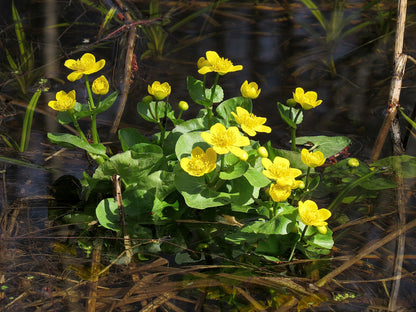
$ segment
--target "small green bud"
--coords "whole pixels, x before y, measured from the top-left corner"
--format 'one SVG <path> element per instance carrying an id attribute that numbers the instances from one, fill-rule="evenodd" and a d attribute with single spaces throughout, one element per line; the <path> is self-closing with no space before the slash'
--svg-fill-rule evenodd
<path id="1" fill-rule="evenodd" d="M 268 157 L 268 152 L 266 148 L 262 146 L 258 148 L 257 151 L 260 156 L 266 158 Z"/>
<path id="2" fill-rule="evenodd" d="M 150 95 L 146 95 L 148 96 L 143 97 L 142 101 L 143 103 L 148 104 L 153 101 L 153 97 Z"/>
<path id="3" fill-rule="evenodd" d="M 297 104 L 297 102 L 292 98 L 288 99 L 286 102 L 286 106 L 293 107 L 295 107 Z"/>
<path id="4" fill-rule="evenodd" d="M 189 109 L 189 105 L 188 104 L 186 101 L 180 101 L 178 105 L 179 105 L 180 110 L 185 111 L 187 111 Z"/>
<path id="5" fill-rule="evenodd" d="M 354 158 L 350 158 L 348 161 L 348 166 L 353 167 L 358 167 L 360 163 L 359 163 L 358 159 Z"/>
<path id="6" fill-rule="evenodd" d="M 305 183 L 302 181 L 301 180 L 298 186 L 299 189 L 304 189 L 305 187 Z"/>

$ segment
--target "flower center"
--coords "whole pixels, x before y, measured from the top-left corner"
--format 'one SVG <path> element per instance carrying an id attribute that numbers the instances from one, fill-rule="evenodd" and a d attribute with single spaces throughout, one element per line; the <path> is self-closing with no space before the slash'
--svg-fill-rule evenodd
<path id="1" fill-rule="evenodd" d="M 231 61 L 228 61 L 230 60 L 224 58 L 220 58 L 215 64 L 212 64 L 214 71 L 219 72 L 226 71 L 231 67 L 233 66 Z"/>

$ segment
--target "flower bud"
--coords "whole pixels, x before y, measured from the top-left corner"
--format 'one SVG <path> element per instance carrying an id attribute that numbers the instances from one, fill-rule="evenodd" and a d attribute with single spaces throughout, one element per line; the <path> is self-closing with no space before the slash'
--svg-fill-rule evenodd
<path id="1" fill-rule="evenodd" d="M 348 158 L 348 166 L 353 167 L 358 167 L 360 163 L 359 163 L 358 159 L 354 158 L 350 158 L 349 160 Z"/>
<path id="2" fill-rule="evenodd" d="M 153 97 L 150 95 L 146 95 L 148 96 L 143 97 L 142 101 L 143 103 L 148 104 L 153 101 Z"/>
<path id="3" fill-rule="evenodd" d="M 99 95 L 104 95 L 108 93 L 109 91 L 109 84 L 107 79 L 102 75 L 93 81 L 92 88 L 93 93 Z"/>
<path id="4" fill-rule="evenodd" d="M 179 105 L 180 110 L 185 111 L 187 111 L 189 109 L 189 105 L 188 104 L 186 101 L 180 101 L 178 105 Z"/>
<path id="5" fill-rule="evenodd" d="M 304 189 L 305 187 L 305 183 L 302 181 L 300 181 L 298 187 L 300 189 Z"/>
<path id="6" fill-rule="evenodd" d="M 266 148 L 262 146 L 258 148 L 257 151 L 260 156 L 266 158 L 268 157 L 268 152 Z"/>
<path id="7" fill-rule="evenodd" d="M 295 107 L 297 103 L 293 98 L 291 98 L 286 101 L 286 106 L 291 107 Z"/>
<path id="8" fill-rule="evenodd" d="M 247 161 L 248 157 L 248 153 L 246 151 L 242 151 L 244 152 L 238 157 L 243 161 Z"/>

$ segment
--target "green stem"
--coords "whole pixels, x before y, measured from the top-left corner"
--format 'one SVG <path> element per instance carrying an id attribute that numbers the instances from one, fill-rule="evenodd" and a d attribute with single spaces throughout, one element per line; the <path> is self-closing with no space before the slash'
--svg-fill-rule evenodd
<path id="1" fill-rule="evenodd" d="M 291 150 L 293 151 L 297 151 L 296 142 L 296 128 L 292 128 L 291 126 Z M 301 109 L 299 109 L 294 119 L 292 119 L 296 127 L 296 124 L 297 120 L 300 115 L 301 111 Z M 293 111 L 291 106 L 290 111 L 290 117 L 293 118 Z"/>
<path id="2" fill-rule="evenodd" d="M 302 241 L 303 238 L 305 234 L 308 227 L 308 225 L 305 225 L 305 226 L 299 239 L 294 245 L 291 251 L 291 253 L 288 260 L 289 263 L 292 259 L 294 255 L 294 253 L 296 249 L 297 243 L 301 241 Z"/>
<path id="3" fill-rule="evenodd" d="M 38 89 L 32 97 L 27 107 L 24 119 L 19 150 L 21 152 L 26 151 L 28 147 L 29 143 L 32 124 L 35 108 L 42 91 L 42 89 Z"/>
<path id="4" fill-rule="evenodd" d="M 86 137 L 80 127 L 73 113 L 71 112 L 69 112 L 75 128 L 78 132 L 80 136 L 85 142 L 89 143 L 88 139 Z"/>
<path id="5" fill-rule="evenodd" d="M 291 127 L 290 129 L 291 135 L 291 150 L 293 151 L 297 151 L 296 142 L 296 129 Z"/>
<path id="6" fill-rule="evenodd" d="M 211 89 L 210 104 L 208 108 L 207 106 L 208 114 L 208 126 L 210 129 L 212 125 L 213 113 L 212 114 L 213 103 L 215 92 L 219 78 L 219 74 L 218 72 L 215 78 L 214 83 Z"/>
<path id="7" fill-rule="evenodd" d="M 89 101 L 89 107 L 91 112 L 93 112 L 91 116 L 91 128 L 93 143 L 98 143 L 100 142 L 97 129 L 96 114 L 94 113 L 95 107 L 96 109 L 94 102 L 90 86 L 88 78 L 88 75 L 84 75 L 85 77 L 86 88 L 87 90 Z"/>
<path id="8" fill-rule="evenodd" d="M 305 189 L 308 191 L 309 188 L 308 188 L 310 173 L 311 168 L 309 167 L 308 167 L 306 175 L 305 185 Z"/>
<path id="9" fill-rule="evenodd" d="M 388 170 L 375 170 L 365 175 L 346 186 L 338 195 L 327 208 L 327 209 L 331 211 L 334 208 L 340 203 L 347 193 L 357 186 L 363 181 L 376 174 L 379 173 L 387 171 Z"/>

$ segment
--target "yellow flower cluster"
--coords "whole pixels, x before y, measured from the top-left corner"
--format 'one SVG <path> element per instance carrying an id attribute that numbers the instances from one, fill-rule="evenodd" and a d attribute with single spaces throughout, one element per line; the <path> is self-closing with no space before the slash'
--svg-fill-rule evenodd
<path id="1" fill-rule="evenodd" d="M 73 72 L 67 76 L 68 80 L 73 82 L 83 77 L 83 75 L 88 75 L 97 72 L 102 69 L 105 65 L 105 60 L 103 59 L 97 62 L 94 55 L 90 53 L 85 53 L 81 58 L 76 60 L 72 59 L 66 60 L 64 65 L 69 68 L 73 70 Z M 75 93 L 75 89 L 67 93 L 65 91 L 61 91 L 57 92 L 56 97 L 56 101 L 49 101 L 48 106 L 55 110 L 59 111 L 63 111 L 72 110 L 74 107 L 76 102 Z M 109 89 L 109 84 L 106 78 L 103 75 L 96 79 L 95 79 L 92 85 L 92 90 L 95 94 L 100 95 L 104 95 L 108 93 Z"/>
<path id="2" fill-rule="evenodd" d="M 190 175 L 198 177 L 205 175 L 205 174 L 213 171 L 216 167 L 217 154 L 213 148 L 208 148 L 205 153 L 201 147 L 195 147 L 191 153 L 191 158 L 182 158 L 180 162 L 181 168 Z"/>
<path id="3" fill-rule="evenodd" d="M 268 120 L 263 117 L 258 117 L 241 107 L 237 107 L 236 110 L 237 114 L 233 112 L 231 112 L 235 119 L 238 124 L 240 124 L 241 128 L 244 132 L 250 136 L 255 136 L 256 132 L 261 132 L 270 133 L 272 128 L 262 125 Z"/>
<path id="4" fill-rule="evenodd" d="M 309 200 L 304 201 L 306 202 L 299 201 L 298 206 L 299 215 L 302 222 L 306 225 L 313 226 L 317 227 L 318 231 L 322 234 L 327 234 L 327 224 L 326 220 L 331 217 L 331 212 L 326 209 L 318 209 L 316 202 Z"/>
<path id="5" fill-rule="evenodd" d="M 243 69 L 243 65 L 234 65 L 230 60 L 220 57 L 217 52 L 213 51 L 206 51 L 206 58 L 202 57 L 198 60 L 197 65 L 199 69 L 198 72 L 203 75 L 204 75 L 210 72 L 216 72 L 220 75 L 224 75 L 230 72 L 238 71 Z"/>
<path id="6" fill-rule="evenodd" d="M 275 202 L 285 201 L 291 194 L 291 190 L 297 188 L 303 182 L 294 179 L 302 174 L 301 170 L 294 168 L 290 168 L 290 163 L 288 159 L 278 156 L 274 158 L 273 162 L 268 158 L 262 158 L 262 164 L 264 167 L 263 173 L 266 177 L 275 181 L 276 183 L 270 186 L 269 194 Z"/>

